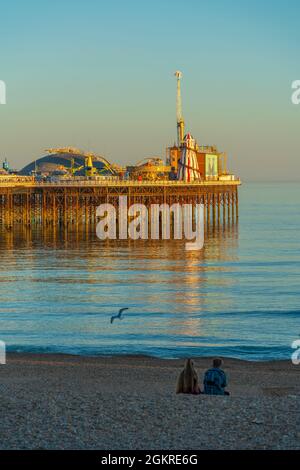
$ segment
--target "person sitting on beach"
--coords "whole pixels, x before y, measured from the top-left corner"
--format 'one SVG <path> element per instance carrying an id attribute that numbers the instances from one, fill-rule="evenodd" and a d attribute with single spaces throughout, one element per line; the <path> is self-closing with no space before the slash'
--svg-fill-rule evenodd
<path id="1" fill-rule="evenodd" d="M 216 357 L 213 361 L 213 367 L 206 371 L 204 378 L 204 393 L 211 395 L 229 395 L 229 392 L 225 391 L 225 387 L 227 386 L 227 381 L 225 372 L 221 368 L 223 361 Z"/>
<path id="2" fill-rule="evenodd" d="M 192 359 L 187 359 L 183 370 L 180 374 L 177 381 L 176 389 L 176 393 L 196 394 L 200 394 L 201 392 L 199 385 L 198 378 Z"/>

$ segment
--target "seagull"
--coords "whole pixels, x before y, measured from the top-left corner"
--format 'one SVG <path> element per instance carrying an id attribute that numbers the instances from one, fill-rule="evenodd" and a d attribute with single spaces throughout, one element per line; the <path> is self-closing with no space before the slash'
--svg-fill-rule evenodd
<path id="1" fill-rule="evenodd" d="M 128 308 L 121 308 L 119 311 L 118 315 L 116 315 L 112 316 L 110 321 L 111 323 L 112 324 L 115 319 L 120 319 L 121 321 L 123 317 L 122 316 L 122 312 L 126 310 L 128 310 Z"/>

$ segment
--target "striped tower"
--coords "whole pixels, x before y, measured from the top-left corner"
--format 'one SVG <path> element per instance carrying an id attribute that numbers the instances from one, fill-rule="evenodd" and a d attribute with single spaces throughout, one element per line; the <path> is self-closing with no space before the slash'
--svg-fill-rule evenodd
<path id="1" fill-rule="evenodd" d="M 190 133 L 185 136 L 181 150 L 181 156 L 179 161 L 178 180 L 188 182 L 197 181 L 201 180 L 201 177 L 198 165 L 196 150 L 196 143 Z"/>

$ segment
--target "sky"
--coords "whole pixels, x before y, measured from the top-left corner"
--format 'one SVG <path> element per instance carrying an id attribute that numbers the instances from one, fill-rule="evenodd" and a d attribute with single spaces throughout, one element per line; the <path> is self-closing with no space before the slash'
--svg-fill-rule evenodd
<path id="1" fill-rule="evenodd" d="M 182 87 L 183 111 L 186 127 L 201 144 L 216 144 L 219 150 L 227 152 L 230 170 L 245 180 L 300 180 L 300 106 L 291 104 L 292 82 L 300 78 L 300 30 L 299 25 L 300 3 L 296 0 L 283 1 L 203 0 L 153 0 L 149 1 L 123 0 L 0 0 L 0 77 L 7 85 L 7 105 L 0 105 L 0 160 L 7 158 L 13 168 L 19 168 L 45 154 L 46 148 L 73 146 L 102 155 L 112 162 L 130 164 L 149 156 L 165 156 L 165 148 L 176 140 L 176 80 L 173 73 L 178 69 L 183 72 Z"/>

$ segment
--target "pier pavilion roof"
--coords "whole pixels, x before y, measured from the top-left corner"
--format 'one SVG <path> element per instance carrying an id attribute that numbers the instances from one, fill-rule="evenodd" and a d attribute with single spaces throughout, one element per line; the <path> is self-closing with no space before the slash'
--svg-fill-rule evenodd
<path id="1" fill-rule="evenodd" d="M 59 152 L 46 155 L 26 165 L 19 173 L 21 175 L 31 175 L 34 171 L 50 174 L 55 172 L 70 171 L 73 165 L 77 175 L 84 175 L 85 161 L 88 155 L 83 152 L 81 154 L 77 152 L 72 153 L 68 151 L 64 152 Z M 92 154 L 93 166 L 103 174 L 111 174 L 108 169 L 106 169 L 105 159 L 99 156 Z"/>

